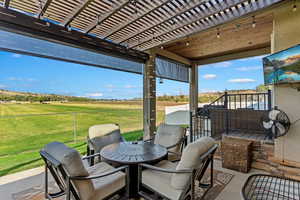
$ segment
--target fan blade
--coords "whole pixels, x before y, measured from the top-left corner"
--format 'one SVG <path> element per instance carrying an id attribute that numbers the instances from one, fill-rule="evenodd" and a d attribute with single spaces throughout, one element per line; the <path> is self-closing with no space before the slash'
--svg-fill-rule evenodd
<path id="1" fill-rule="evenodd" d="M 284 135 L 286 132 L 286 128 L 280 123 L 276 123 L 275 125 L 277 128 L 279 132 L 278 135 Z"/>
<path id="2" fill-rule="evenodd" d="M 267 122 L 263 121 L 263 127 L 266 129 L 270 129 L 273 125 L 273 121 L 271 121 Z"/>
<path id="3" fill-rule="evenodd" d="M 278 134 L 276 130 L 275 124 L 274 126 L 271 127 L 271 128 L 274 138 L 277 138 Z"/>
<path id="4" fill-rule="evenodd" d="M 277 115 L 281 112 L 278 110 L 273 110 L 269 112 L 269 118 L 272 120 L 276 120 Z"/>

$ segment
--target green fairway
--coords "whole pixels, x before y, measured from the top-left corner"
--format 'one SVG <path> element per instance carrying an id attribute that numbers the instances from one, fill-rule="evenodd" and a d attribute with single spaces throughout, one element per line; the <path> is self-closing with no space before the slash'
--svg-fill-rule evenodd
<path id="1" fill-rule="evenodd" d="M 89 127 L 96 124 L 115 123 L 119 124 L 124 137 L 128 140 L 135 140 L 142 136 L 142 111 L 141 104 L 118 104 L 113 102 L 110 104 L 106 103 L 92 104 L 6 104 L 0 104 L 0 176 L 42 165 L 38 151 L 46 144 L 53 141 L 58 141 L 63 142 L 70 146 L 74 147 L 84 154 L 86 150 L 86 145 L 85 141 Z M 163 120 L 163 111 L 158 111 L 158 122 Z"/>

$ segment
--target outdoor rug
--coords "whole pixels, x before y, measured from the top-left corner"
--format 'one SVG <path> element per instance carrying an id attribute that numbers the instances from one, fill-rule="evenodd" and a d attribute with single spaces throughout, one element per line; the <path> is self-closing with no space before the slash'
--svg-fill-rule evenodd
<path id="1" fill-rule="evenodd" d="M 226 186 L 232 179 L 234 175 L 217 170 L 214 170 L 214 184 L 213 188 L 210 189 L 202 200 L 214 200 Z M 12 196 L 14 200 L 44 200 L 45 198 L 44 191 L 44 187 L 45 186 L 42 185 L 34 187 L 31 188 L 18 193 L 13 194 Z M 200 200 L 203 195 L 205 191 L 206 190 L 199 187 L 198 188 L 199 183 L 197 181 L 196 184 L 195 190 L 196 194 L 196 200 Z M 49 184 L 49 191 L 52 192 L 57 192 L 58 190 L 54 182 L 53 182 Z M 202 181 L 204 183 L 209 183 L 209 173 L 206 173 Z M 58 198 L 55 200 L 64 200 L 65 196 L 60 197 L 62 198 Z M 115 197 L 111 199 L 117 199 L 119 198 Z"/>

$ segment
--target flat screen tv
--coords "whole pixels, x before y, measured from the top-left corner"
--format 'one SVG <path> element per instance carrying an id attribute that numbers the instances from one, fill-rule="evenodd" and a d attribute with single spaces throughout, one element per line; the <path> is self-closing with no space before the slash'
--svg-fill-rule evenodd
<path id="1" fill-rule="evenodd" d="M 264 76 L 264 80 L 266 85 L 274 84 L 289 83 L 300 83 L 300 45 L 298 45 L 288 49 L 268 56 L 264 58 L 263 57 Z"/>

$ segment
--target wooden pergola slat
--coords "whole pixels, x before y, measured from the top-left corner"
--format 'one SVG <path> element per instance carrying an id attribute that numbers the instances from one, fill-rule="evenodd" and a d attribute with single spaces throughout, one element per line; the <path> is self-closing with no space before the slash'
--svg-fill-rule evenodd
<path id="1" fill-rule="evenodd" d="M 173 14 L 172 14 L 166 18 L 162 21 L 151 26 L 151 25 L 130 35 L 126 36 L 126 37 L 119 41 L 116 42 L 121 43 L 123 43 L 133 38 L 138 35 L 143 33 L 153 28 L 160 26 L 160 25 L 169 21 L 178 16 L 195 8 L 199 6 L 199 3 L 203 2 L 203 0 L 199 0 L 196 2 L 189 3 L 191 4 L 185 7 L 181 8 L 180 8 Z"/>
<path id="2" fill-rule="evenodd" d="M 37 18 L 39 18 L 44 15 L 44 14 L 50 5 L 52 1 L 53 0 L 46 0 L 46 2 L 42 7 L 40 11 L 37 16 L 39 17 Z"/>
<path id="3" fill-rule="evenodd" d="M 156 35 L 157 38 L 162 37 L 162 36 L 175 31 L 183 28 L 197 22 L 205 19 L 210 16 L 214 15 L 221 12 L 223 10 L 220 5 L 220 7 L 216 8 L 213 9 L 204 13 L 199 13 L 199 15 L 194 16 L 191 21 L 187 21 L 182 23 L 179 23 L 169 29 L 165 31 L 161 31 L 161 33 Z M 222 5 L 223 3 L 225 7 L 225 10 L 235 6 L 241 3 L 242 2 L 249 1 L 247 0 L 240 0 L 236 1 L 230 1 L 232 2 L 225 4 L 223 1 Z M 128 47 L 133 48 L 134 48 L 149 41 L 153 39 L 152 37 L 147 37 L 140 41 L 134 45 Z M 208 20 L 211 21 L 211 20 L 212 19 Z"/>
<path id="4" fill-rule="evenodd" d="M 169 0 L 164 0 L 159 4 L 155 5 L 149 10 L 145 12 L 141 15 L 129 20 L 128 21 L 124 23 L 112 30 L 110 32 L 103 36 L 103 38 L 107 38 L 111 36 L 121 30 L 127 27 L 135 22 L 140 19 L 152 12 L 161 7 L 169 2 Z"/>
<path id="5" fill-rule="evenodd" d="M 202 20 L 206 20 L 203 22 L 205 26 L 200 27 L 197 29 L 191 30 L 193 29 L 189 29 L 189 31 L 183 32 L 183 33 L 170 38 L 164 38 L 163 41 L 165 42 L 152 42 L 152 44 L 140 49 L 142 50 L 146 50 L 159 45 L 163 45 L 163 43 L 166 43 L 175 39 L 181 38 L 200 31 L 204 30 L 225 22 L 228 21 L 235 19 L 241 16 L 237 11 L 236 7 L 239 5 L 244 3 L 249 6 L 249 8 L 244 14 L 244 15 L 257 10 L 262 9 L 275 3 L 277 3 L 281 1 L 279 0 L 271 0 L 267 3 L 261 5 L 255 9 L 253 5 L 252 4 L 257 2 L 251 1 L 249 5 L 249 1 L 245 0 L 230 0 L 232 1 L 223 2 L 223 5 L 218 7 L 217 9 L 211 10 L 211 12 L 206 12 L 206 15 L 204 15 L 194 16 L 194 17 L 192 21 L 187 21 L 177 26 L 165 31 L 163 31 L 159 34 L 155 36 L 158 38 L 163 37 L 166 35 L 170 34 L 175 31 L 177 31 L 184 28 L 185 27 Z M 154 39 L 149 36 L 144 38 L 144 40 L 140 40 L 133 45 L 129 46 L 129 48 L 136 48 L 144 44 L 149 43 Z M 219 13 L 224 10 L 227 10 L 226 14 L 228 14 L 226 18 L 227 19 L 221 19 L 217 20 L 214 18 L 209 18 L 209 17 Z M 236 9 L 231 9 L 234 8 Z"/>
<path id="6" fill-rule="evenodd" d="M 94 0 L 84 0 L 82 4 L 73 11 L 70 16 L 69 16 L 64 20 L 62 24 L 64 26 L 68 26 L 82 11 Z"/>
<path id="7" fill-rule="evenodd" d="M 97 19 L 87 27 L 84 31 L 85 33 L 89 33 L 90 32 L 99 25 L 103 22 L 109 18 L 117 12 L 126 6 L 132 1 L 129 0 L 123 0 L 122 3 L 121 3 L 116 7 L 108 13 L 105 14 Z"/>

